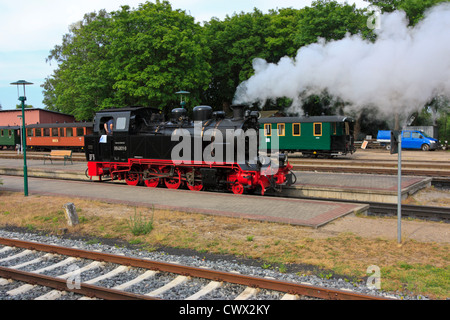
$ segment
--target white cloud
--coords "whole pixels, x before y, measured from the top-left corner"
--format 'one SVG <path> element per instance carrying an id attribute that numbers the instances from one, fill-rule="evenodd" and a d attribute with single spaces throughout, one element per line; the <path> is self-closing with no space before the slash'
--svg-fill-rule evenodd
<path id="1" fill-rule="evenodd" d="M 44 49 L 49 50 L 61 41 L 63 35 L 68 32 L 69 25 L 82 19 L 85 13 L 107 9 L 107 11 L 113 11 L 119 9 L 122 4 L 128 4 L 134 7 L 143 1 L 135 0 L 62 0 L 21 0 L 20 5 L 12 2 L 0 6 L 0 28 L 4 31 L 0 33 L 0 51 L 35 50 L 40 50 Z"/>

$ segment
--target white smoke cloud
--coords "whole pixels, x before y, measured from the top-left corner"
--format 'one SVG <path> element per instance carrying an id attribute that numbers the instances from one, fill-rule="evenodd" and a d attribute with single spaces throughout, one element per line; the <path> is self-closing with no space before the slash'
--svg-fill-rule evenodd
<path id="1" fill-rule="evenodd" d="M 295 58 L 284 57 L 276 64 L 268 63 L 261 59 L 255 59 L 253 63 L 255 75 L 238 87 L 234 103 L 260 103 L 282 97 L 294 99 L 294 106 L 300 106 L 299 95 L 319 94 L 325 91 L 351 104 L 353 108 L 373 106 L 386 115 L 397 113 L 406 116 L 421 108 L 437 95 L 450 97 L 450 3 L 444 3 L 427 11 L 424 19 L 413 28 L 408 27 L 408 20 L 403 10 L 381 15 L 381 28 L 375 31 L 379 37 L 375 43 L 362 39 L 359 35 L 348 35 L 342 40 L 326 42 L 322 39 L 317 43 L 300 48 Z"/>

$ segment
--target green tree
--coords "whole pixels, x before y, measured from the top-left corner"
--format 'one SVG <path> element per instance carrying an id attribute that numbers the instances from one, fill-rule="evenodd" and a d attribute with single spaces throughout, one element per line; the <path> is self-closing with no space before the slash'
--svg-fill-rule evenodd
<path id="1" fill-rule="evenodd" d="M 333 40 L 339 40 L 345 37 L 347 33 L 352 34 L 360 34 L 367 38 L 373 37 L 373 33 L 367 26 L 367 13 L 366 9 L 357 9 L 355 4 L 351 5 L 346 3 L 342 4 L 336 1 L 324 0 L 319 0 L 313 2 L 311 7 L 306 7 L 300 11 L 298 30 L 296 36 L 295 43 L 298 48 L 317 42 L 318 38 L 323 38 L 328 41 Z"/>
<path id="2" fill-rule="evenodd" d="M 231 17 L 227 16 L 223 22 L 215 18 L 205 24 L 205 28 L 204 33 L 210 49 L 212 53 L 210 63 L 212 67 L 212 76 L 210 80 L 210 86 L 205 95 L 205 100 L 210 104 L 219 108 L 224 104 L 230 104 L 238 84 L 248 78 L 252 72 L 252 63 L 253 59 L 262 55 L 265 36 L 265 31 L 269 19 L 260 11 L 256 9 L 251 13 L 245 13 L 235 14 Z"/>
<path id="3" fill-rule="evenodd" d="M 118 108 L 133 105 L 151 106 L 163 108 L 176 100 L 175 91 L 186 90 L 191 92 L 193 101 L 199 101 L 200 93 L 207 88 L 210 76 L 210 67 L 208 63 L 209 51 L 202 36 L 201 26 L 195 23 L 194 18 L 179 10 L 173 10 L 168 1 L 158 1 L 154 3 L 148 2 L 141 4 L 136 10 L 131 10 L 129 6 L 123 6 L 119 11 L 108 13 L 103 10 L 98 13 L 87 14 L 81 22 L 72 26 L 69 34 L 64 35 L 62 45 L 55 46 L 47 61 L 56 61 L 59 65 L 53 75 L 47 78 L 44 84 L 44 103 L 52 110 L 73 114 L 78 120 L 89 120 L 96 111 L 108 108 Z"/>
<path id="4" fill-rule="evenodd" d="M 109 75 L 109 63 L 106 58 L 110 43 L 107 35 L 111 22 L 110 15 L 102 9 L 99 13 L 90 13 L 85 15 L 83 20 L 70 26 L 69 33 L 63 36 L 63 44 L 55 46 L 46 61 L 50 62 L 55 61 L 59 66 L 51 76 L 46 79 L 43 85 L 44 91 L 44 103 L 50 110 L 73 114 L 78 120 L 91 120 L 93 113 L 98 110 L 104 100 L 112 94 L 113 79 Z"/>
<path id="5" fill-rule="evenodd" d="M 298 10 L 292 9 L 271 10 L 268 14 L 264 14 L 255 7 L 254 12 L 236 14 L 226 17 L 223 22 L 215 18 L 205 24 L 204 31 L 210 49 L 212 53 L 210 63 L 212 67 L 212 75 L 209 88 L 205 94 L 205 101 L 220 108 L 231 103 L 238 85 L 252 76 L 254 72 L 253 67 L 253 59 L 262 58 L 270 62 L 276 62 L 285 55 L 294 56 L 298 48 L 295 48 L 293 36 L 297 28 L 298 20 Z"/>
<path id="6" fill-rule="evenodd" d="M 112 88 L 118 93 L 104 102 L 104 106 L 110 107 L 127 104 L 152 104 L 158 107 L 163 107 L 175 100 L 175 91 L 186 90 L 192 92 L 191 99 L 198 102 L 202 91 L 207 88 L 210 76 L 210 67 L 208 63 L 209 53 L 200 25 L 194 23 L 194 18 L 179 10 L 172 10 L 168 1 L 154 3 L 148 2 L 139 6 L 138 10 L 130 11 L 128 7 L 123 7 L 122 11 L 114 13 L 111 31 L 111 48 L 108 52 L 108 60 L 112 63 L 110 74 L 115 82 Z"/>
<path id="7" fill-rule="evenodd" d="M 430 8 L 440 3 L 445 2 L 449 2 L 449 0 L 364 0 L 376 6 L 377 6 L 384 12 L 392 12 L 396 10 L 402 10 L 406 13 L 411 25 L 412 26 L 418 23 L 424 16 L 425 11 Z"/>

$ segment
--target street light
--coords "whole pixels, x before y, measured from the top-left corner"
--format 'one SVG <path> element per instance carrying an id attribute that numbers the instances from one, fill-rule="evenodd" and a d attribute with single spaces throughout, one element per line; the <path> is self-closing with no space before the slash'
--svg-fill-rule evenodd
<path id="1" fill-rule="evenodd" d="M 183 96 L 191 94 L 189 93 L 191 92 L 183 91 L 178 91 L 180 92 L 176 92 L 176 94 L 181 96 L 181 103 L 180 103 L 182 108 L 185 109 L 187 104 L 186 101 L 185 97 Z"/>
<path id="2" fill-rule="evenodd" d="M 19 81 L 11 83 L 11 85 L 15 85 L 17 86 L 18 96 L 18 100 L 21 101 L 22 105 L 22 131 L 21 135 L 22 139 L 22 146 L 23 150 L 24 166 L 23 170 L 24 172 L 24 194 L 26 198 L 28 195 L 28 175 L 27 171 L 26 148 L 26 139 L 25 116 L 25 105 L 26 97 L 25 86 L 28 85 L 33 85 L 33 83 L 28 82 L 24 80 L 19 80 Z M 20 96 L 19 91 L 19 89 L 22 84 L 23 86 L 23 96 Z"/>

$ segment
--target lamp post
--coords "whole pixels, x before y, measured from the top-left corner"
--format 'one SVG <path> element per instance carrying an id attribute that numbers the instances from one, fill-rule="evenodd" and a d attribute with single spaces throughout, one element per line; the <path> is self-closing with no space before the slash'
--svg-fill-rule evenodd
<path id="1" fill-rule="evenodd" d="M 21 101 L 22 113 L 22 130 L 21 134 L 22 140 L 22 147 L 23 151 L 24 167 L 23 169 L 24 173 L 24 194 L 26 198 L 28 195 L 28 175 L 27 171 L 26 148 L 26 139 L 25 116 L 25 105 L 26 97 L 25 86 L 28 85 L 32 85 L 33 83 L 28 82 L 24 80 L 19 80 L 19 81 L 11 83 L 11 85 L 15 85 L 17 86 L 18 94 L 18 100 Z M 23 96 L 20 96 L 19 91 L 19 89 L 22 84 L 23 86 Z"/>
<path id="2" fill-rule="evenodd" d="M 184 91 L 178 91 L 180 92 L 176 92 L 176 94 L 181 96 L 181 103 L 180 103 L 182 108 L 185 109 L 186 109 L 186 104 L 187 106 L 186 100 L 184 96 L 190 94 L 190 92 Z"/>

